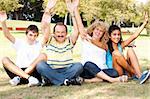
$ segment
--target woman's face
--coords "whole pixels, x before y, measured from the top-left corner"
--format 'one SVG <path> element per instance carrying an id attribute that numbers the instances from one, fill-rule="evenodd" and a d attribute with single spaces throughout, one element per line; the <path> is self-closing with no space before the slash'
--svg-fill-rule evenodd
<path id="1" fill-rule="evenodd" d="M 111 41 L 114 43 L 118 44 L 121 38 L 121 32 L 119 30 L 116 30 L 112 31 L 112 32 L 110 36 Z"/>
<path id="2" fill-rule="evenodd" d="M 93 34 L 92 38 L 101 39 L 104 34 L 104 30 L 99 26 L 97 27 L 93 30 Z"/>

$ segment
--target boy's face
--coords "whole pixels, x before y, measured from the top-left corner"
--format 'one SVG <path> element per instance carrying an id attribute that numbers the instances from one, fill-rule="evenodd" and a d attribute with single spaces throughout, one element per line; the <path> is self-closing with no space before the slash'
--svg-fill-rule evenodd
<path id="1" fill-rule="evenodd" d="M 34 33 L 33 31 L 28 31 L 27 36 L 26 34 L 28 42 L 30 43 L 34 43 L 38 36 L 38 33 Z"/>
<path id="2" fill-rule="evenodd" d="M 55 27 L 55 31 L 54 36 L 57 42 L 59 43 L 63 43 L 65 41 L 67 34 L 66 29 L 64 25 L 58 25 Z"/>

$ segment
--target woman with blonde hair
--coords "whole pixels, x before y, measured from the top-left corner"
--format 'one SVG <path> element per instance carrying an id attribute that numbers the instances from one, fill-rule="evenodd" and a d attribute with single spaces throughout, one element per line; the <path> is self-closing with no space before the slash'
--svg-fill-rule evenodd
<path id="1" fill-rule="evenodd" d="M 84 70 L 81 76 L 83 77 L 85 82 L 99 82 L 103 80 L 105 80 L 109 82 L 123 82 L 127 81 L 127 76 L 123 76 L 125 75 L 118 77 L 118 76 L 117 72 L 113 69 L 108 69 L 106 63 L 106 55 L 107 45 L 106 43 L 108 38 L 107 33 L 107 27 L 105 23 L 100 21 L 96 21 L 85 31 L 78 9 L 79 0 L 73 0 L 71 3 L 71 0 L 66 0 L 67 6 L 68 8 L 73 9 L 74 9 L 72 15 L 76 19 L 78 28 L 80 33 L 81 33 L 82 39 L 82 45 L 83 49 L 81 54 L 82 58 L 82 62 L 84 66 Z M 112 78 L 115 77 L 117 78 Z"/>

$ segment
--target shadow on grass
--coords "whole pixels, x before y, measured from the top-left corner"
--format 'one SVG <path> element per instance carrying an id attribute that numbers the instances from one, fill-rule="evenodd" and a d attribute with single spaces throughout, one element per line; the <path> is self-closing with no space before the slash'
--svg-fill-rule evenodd
<path id="1" fill-rule="evenodd" d="M 143 85 L 138 85 L 140 84 L 136 81 L 131 81 L 127 83 L 116 83 L 112 84 L 104 82 L 100 83 L 88 84 L 84 84 L 81 86 L 59 86 L 37 87 L 31 87 L 29 88 L 25 85 L 20 85 L 15 87 L 11 87 L 8 83 L 3 82 L 5 87 L 6 85 L 8 88 L 8 90 L 2 91 L 1 90 L 0 95 L 2 99 L 6 98 L 9 99 L 42 99 L 97 99 L 101 98 L 114 99 L 124 98 L 131 99 L 135 98 L 140 99 L 146 99 L 150 98 L 150 93 L 149 95 L 150 87 L 150 83 L 147 83 Z"/>
<path id="2" fill-rule="evenodd" d="M 99 83 L 85 84 L 81 85 L 83 86 L 56 86 L 40 87 L 42 86 L 36 87 L 27 87 L 27 85 L 21 85 L 13 87 L 8 83 L 9 79 L 3 69 L 0 69 L 0 99 L 97 99 L 101 98 L 114 99 L 119 99 L 121 98 L 126 99 L 124 98 L 131 99 L 150 99 L 150 93 L 149 95 L 150 89 L 150 81 L 147 83 L 143 85 L 139 85 L 139 82 L 137 81 L 130 81 L 126 83 L 114 83 L 112 84 L 104 82 Z M 142 64 L 147 64 L 148 61 L 144 59 Z M 141 68 L 144 69 L 148 66 L 145 67 L 145 66 Z"/>

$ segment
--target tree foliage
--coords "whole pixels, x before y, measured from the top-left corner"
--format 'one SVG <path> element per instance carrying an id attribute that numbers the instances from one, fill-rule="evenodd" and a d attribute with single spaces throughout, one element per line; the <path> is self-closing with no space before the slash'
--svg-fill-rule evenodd
<path id="1" fill-rule="evenodd" d="M 84 20 L 88 21 L 89 23 L 94 19 L 100 19 L 105 21 L 109 23 L 113 22 L 112 21 L 116 22 L 116 23 L 121 21 L 126 22 L 133 22 L 137 24 L 140 24 L 143 20 L 143 13 L 145 10 L 149 12 L 150 12 L 150 0 L 147 0 L 147 3 L 145 4 L 141 3 L 137 3 L 136 0 L 80 0 L 79 10 Z M 42 5 L 42 0 L 38 0 L 40 3 L 35 3 L 38 1 L 36 0 L 0 0 L 0 10 L 13 11 L 20 7 L 19 1 L 24 1 L 22 4 L 23 6 L 20 12 L 23 12 L 23 15 L 27 15 L 30 16 L 27 14 L 34 15 L 33 18 L 34 20 L 37 15 L 37 18 L 40 12 L 42 14 L 40 7 L 41 7 L 40 5 L 41 3 Z M 66 6 L 64 0 L 58 0 L 58 1 L 54 9 L 54 12 L 55 14 L 61 16 L 59 17 L 63 17 L 66 15 L 67 11 Z M 47 5 L 48 0 L 43 0 L 44 2 L 43 4 L 43 8 L 45 8 L 46 3 Z M 28 6 L 30 3 L 31 7 L 30 6 Z M 39 5 L 40 6 L 37 6 L 35 5 Z M 38 14 L 34 14 L 37 13 L 38 11 Z M 35 7 L 33 7 L 31 6 L 35 6 Z"/>
<path id="2" fill-rule="evenodd" d="M 7 12 L 16 10 L 18 8 L 22 6 L 19 4 L 19 0 L 0 0 L 0 10 L 2 11 L 3 10 L 7 11 Z"/>
<path id="3" fill-rule="evenodd" d="M 80 0 L 80 4 L 79 9 L 83 16 L 83 19 L 90 22 L 91 21 L 94 19 L 100 19 L 106 21 L 110 23 L 110 22 L 114 21 L 116 22 L 121 20 L 122 21 L 126 21 L 130 20 L 134 22 L 135 20 L 135 23 L 138 19 L 138 22 L 141 18 L 141 14 L 138 9 L 136 5 L 135 4 L 134 0 Z M 65 0 L 58 0 L 58 2 L 55 8 L 55 13 L 60 16 L 63 17 L 67 11 L 66 8 L 64 1 Z M 44 4 L 45 6 L 48 0 L 44 0 Z"/>
<path id="4" fill-rule="evenodd" d="M 55 14 L 61 16 L 59 17 L 64 17 L 67 12 L 66 6 L 64 0 L 57 0 L 57 3 L 53 11 Z M 49 0 L 42 0 L 44 1 L 43 6 L 43 8 L 45 8 L 48 1 Z"/>

